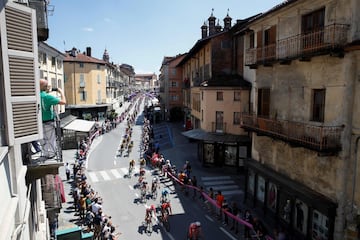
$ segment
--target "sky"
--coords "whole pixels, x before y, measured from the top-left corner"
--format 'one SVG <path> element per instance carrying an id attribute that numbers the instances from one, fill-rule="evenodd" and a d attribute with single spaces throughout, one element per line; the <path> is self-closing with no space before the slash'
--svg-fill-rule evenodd
<path id="1" fill-rule="evenodd" d="M 91 47 L 93 57 L 101 59 L 106 48 L 113 64 L 128 64 L 133 66 L 136 74 L 151 73 L 158 74 L 164 57 L 174 56 L 188 52 L 201 37 L 201 27 L 207 20 L 212 13 L 223 27 L 223 20 L 228 12 L 234 26 L 237 19 L 244 19 L 259 13 L 265 12 L 285 0 L 253 0 L 249 1 L 241 0 L 134 0 L 51 0 L 50 4 L 55 10 L 48 16 L 49 33 L 48 44 L 61 52 L 75 47 L 82 52 L 86 51 L 86 47 Z"/>

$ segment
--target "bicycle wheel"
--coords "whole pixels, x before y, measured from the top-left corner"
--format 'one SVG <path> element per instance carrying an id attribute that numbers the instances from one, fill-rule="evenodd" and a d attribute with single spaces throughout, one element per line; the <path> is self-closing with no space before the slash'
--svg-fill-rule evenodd
<path id="1" fill-rule="evenodd" d="M 170 223 L 168 217 L 165 217 L 165 219 L 163 219 L 163 225 L 167 232 L 171 231 L 170 230 Z"/>
<path id="2" fill-rule="evenodd" d="M 147 232 L 150 233 L 152 232 L 152 221 L 150 221 L 152 220 L 148 221 L 147 225 L 148 223 L 147 228 Z"/>

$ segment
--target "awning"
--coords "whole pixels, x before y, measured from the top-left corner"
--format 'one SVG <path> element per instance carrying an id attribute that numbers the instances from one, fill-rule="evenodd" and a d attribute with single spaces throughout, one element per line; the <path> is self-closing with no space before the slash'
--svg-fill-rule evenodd
<path id="1" fill-rule="evenodd" d="M 244 135 L 238 135 L 223 133 L 217 133 L 207 132 L 201 129 L 195 129 L 183 132 L 182 133 L 183 135 L 191 139 L 206 141 L 213 142 L 234 143 L 249 143 L 251 142 L 249 137 Z"/>
<path id="2" fill-rule="evenodd" d="M 89 121 L 80 119 L 76 119 L 64 127 L 64 129 L 69 130 L 77 131 L 82 132 L 88 132 L 93 128 L 96 123 L 95 121 Z"/>
<path id="3" fill-rule="evenodd" d="M 60 127 L 63 128 L 70 123 L 76 119 L 77 119 L 77 117 L 72 115 L 68 115 L 68 116 L 61 118 L 60 123 Z"/>

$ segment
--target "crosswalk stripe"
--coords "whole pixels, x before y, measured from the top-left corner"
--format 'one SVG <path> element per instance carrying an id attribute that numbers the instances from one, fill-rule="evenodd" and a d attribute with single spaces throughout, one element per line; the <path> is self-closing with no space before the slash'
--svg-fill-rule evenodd
<path id="1" fill-rule="evenodd" d="M 222 190 L 220 191 L 229 190 L 237 190 L 240 188 L 236 185 L 225 185 L 223 186 L 216 186 L 216 190 Z"/>
<path id="2" fill-rule="evenodd" d="M 88 172 L 89 176 L 91 180 L 91 182 L 98 182 L 99 180 L 97 177 L 95 172 Z"/>
<path id="3" fill-rule="evenodd" d="M 124 174 L 128 174 L 128 171 L 130 171 L 126 168 L 124 167 L 120 169 Z"/>
<path id="4" fill-rule="evenodd" d="M 111 169 L 111 173 L 113 174 L 115 178 L 121 178 L 121 174 L 115 169 Z"/>
<path id="5" fill-rule="evenodd" d="M 234 190 L 232 191 L 222 191 L 222 193 L 224 196 L 231 195 L 239 194 L 243 194 L 243 191 L 241 190 Z"/>
<path id="6" fill-rule="evenodd" d="M 100 171 L 100 173 L 104 180 L 110 180 L 110 178 L 106 171 Z"/>
<path id="7" fill-rule="evenodd" d="M 204 182 L 203 184 L 207 186 L 208 185 L 219 185 L 230 184 L 234 184 L 236 183 L 232 180 L 227 180 L 225 181 L 214 181 Z"/>
<path id="8" fill-rule="evenodd" d="M 227 179 L 231 179 L 231 177 L 229 176 L 215 176 L 211 177 L 201 177 L 201 180 L 205 181 L 212 180 L 218 180 L 223 179 L 223 180 Z"/>

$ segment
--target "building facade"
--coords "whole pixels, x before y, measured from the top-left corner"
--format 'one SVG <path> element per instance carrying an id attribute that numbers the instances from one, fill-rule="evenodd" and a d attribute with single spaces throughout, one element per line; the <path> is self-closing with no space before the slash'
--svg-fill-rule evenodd
<path id="1" fill-rule="evenodd" d="M 208 26 L 205 22 L 201 28 L 202 32 L 202 37 L 192 48 L 180 62 L 178 65 L 182 66 L 184 86 L 183 92 L 185 121 L 185 129 L 193 129 L 183 134 L 188 137 L 199 140 L 199 158 L 205 165 L 228 166 L 239 168 L 243 166 L 244 159 L 248 157 L 250 153 L 250 139 L 245 131 L 240 128 L 240 113 L 248 110 L 251 85 L 249 81 L 245 80 L 242 75 L 239 75 L 233 64 L 234 56 L 233 47 L 233 31 L 231 30 L 231 19 L 228 14 L 224 19 L 224 27 L 215 24 L 216 19 L 212 13 L 208 20 Z"/>
<path id="2" fill-rule="evenodd" d="M 182 91 L 183 83 L 182 72 L 182 68 L 177 66 L 180 61 L 185 57 L 185 54 L 181 54 L 173 57 L 164 57 L 160 71 L 159 81 L 160 87 L 159 97 L 161 100 L 164 118 L 165 120 L 169 120 L 174 121 L 183 119 L 182 109 L 183 99 L 182 100 L 183 95 Z"/>
<path id="3" fill-rule="evenodd" d="M 72 114 L 81 118 L 90 120 L 95 119 L 101 120 L 106 117 L 106 113 L 112 105 L 107 103 L 106 86 L 106 62 L 91 56 L 91 48 L 87 47 L 85 52 L 82 53 L 75 48 L 66 52 L 66 56 L 64 60 L 65 90 L 67 93 L 67 101 L 68 103 L 67 108 L 71 110 Z"/>
<path id="4" fill-rule="evenodd" d="M 298 239 L 356 239 L 356 224 L 359 228 L 359 216 L 360 192 L 358 187 L 360 182 L 357 150 L 358 146 L 360 121 L 359 120 L 360 87 L 358 78 L 359 72 L 359 18 L 360 2 L 355 0 L 346 0 L 328 1 L 322 0 L 308 1 L 289 0 L 273 8 L 269 11 L 257 17 L 249 23 L 245 39 L 246 50 L 244 60 L 249 74 L 254 74 L 252 106 L 249 112 L 241 116 L 241 126 L 252 133 L 252 149 L 251 158 L 246 161 L 247 172 L 245 197 L 250 204 L 257 208 L 268 218 L 277 224 L 283 225 Z"/>
<path id="5" fill-rule="evenodd" d="M 38 50 L 38 41 L 45 41 L 48 36 L 47 21 L 47 1 L 33 1 L 30 5 L 26 0 L 19 4 L 12 1 L 1 1 L 0 8 L 0 25 L 1 53 L 0 60 L 1 68 L 0 83 L 1 94 L 0 121 L 5 130 L 0 132 L 0 176 L 2 199 L 2 203 L 0 207 L 0 239 L 50 239 L 50 221 L 47 209 L 42 186 L 47 175 L 54 179 L 61 164 L 61 158 L 51 164 L 46 161 L 40 166 L 30 159 L 27 151 L 30 142 L 39 140 L 43 137 L 40 105 L 40 98 Z"/>

